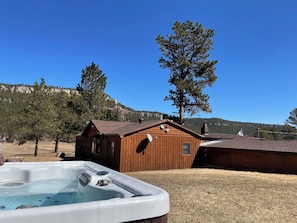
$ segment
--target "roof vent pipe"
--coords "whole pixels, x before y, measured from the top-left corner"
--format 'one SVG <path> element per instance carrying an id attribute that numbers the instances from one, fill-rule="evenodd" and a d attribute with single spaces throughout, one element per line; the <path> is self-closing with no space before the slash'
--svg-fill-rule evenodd
<path id="1" fill-rule="evenodd" d="M 209 131 L 206 120 L 203 124 L 202 128 L 201 129 L 201 134 L 206 135 L 210 134 L 209 133 Z"/>

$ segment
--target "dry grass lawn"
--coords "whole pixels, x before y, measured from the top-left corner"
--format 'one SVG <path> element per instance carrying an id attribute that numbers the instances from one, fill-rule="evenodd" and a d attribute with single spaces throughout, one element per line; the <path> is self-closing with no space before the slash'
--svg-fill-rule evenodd
<path id="1" fill-rule="evenodd" d="M 0 151 L 4 157 L 6 159 L 13 158 L 17 158 L 22 160 L 25 162 L 51 161 L 58 161 L 62 159 L 58 157 L 56 157 L 57 153 L 54 152 L 54 141 L 41 141 L 38 145 L 38 156 L 34 157 L 35 143 L 33 142 L 28 142 L 22 145 L 19 145 L 15 143 L 8 143 L 6 142 L 2 143 L 2 148 Z M 60 142 L 59 145 L 59 151 L 57 152 L 64 152 L 66 157 L 74 157 L 75 153 L 75 144 L 73 143 L 66 143 Z"/>
<path id="2" fill-rule="evenodd" d="M 169 223 L 215 222 L 238 222 L 242 223 L 247 222 L 267 223 L 276 222 L 280 223 L 285 222 L 297 222 L 297 175 L 267 174 L 254 172 L 232 171 L 213 169 L 204 169 L 199 169 L 173 170 L 127 173 L 131 176 L 163 188 L 169 192 L 171 209 L 169 213 Z"/>
<path id="3" fill-rule="evenodd" d="M 253 172 L 233 171 L 213 169 L 202 169 L 171 170 L 163 171 L 153 171 L 126 173 L 126 174 L 165 189 L 169 193 L 170 201 L 169 223 L 227 222 L 226 223 L 238 222 L 242 223 L 247 222 L 276 222 L 280 223 L 285 222 L 297 222 L 297 175 L 271 174 Z M 41 142 L 39 146 L 39 155 L 34 158 L 34 143 L 29 143 L 19 146 L 15 144 L 3 143 L 1 152 L 5 158 L 16 157 L 22 158 L 25 161 L 45 161 L 60 160 L 54 152 L 54 142 Z M 61 143 L 59 151 L 64 152 L 67 157 L 74 157 L 74 144 Z"/>

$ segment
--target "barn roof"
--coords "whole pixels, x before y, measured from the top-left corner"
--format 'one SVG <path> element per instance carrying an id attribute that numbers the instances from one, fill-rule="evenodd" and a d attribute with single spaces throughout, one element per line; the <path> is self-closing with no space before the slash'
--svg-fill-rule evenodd
<path id="1" fill-rule="evenodd" d="M 256 138 L 240 136 L 238 136 L 233 139 L 225 140 L 212 141 L 211 143 L 207 143 L 201 146 L 204 147 L 218 148 L 235 149 L 254 150 L 263 151 L 282 152 L 297 153 L 297 140 L 269 140 Z"/>
<path id="2" fill-rule="evenodd" d="M 118 135 L 121 137 L 141 131 L 155 126 L 163 124 L 167 124 L 175 127 L 181 129 L 181 130 L 201 139 L 203 136 L 196 132 L 185 127 L 184 126 L 170 120 L 166 119 L 162 120 L 156 120 L 137 122 L 122 122 L 108 121 L 96 120 L 92 120 L 82 134 L 83 136 L 89 127 L 93 125 L 97 130 L 98 134 L 105 135 Z"/>

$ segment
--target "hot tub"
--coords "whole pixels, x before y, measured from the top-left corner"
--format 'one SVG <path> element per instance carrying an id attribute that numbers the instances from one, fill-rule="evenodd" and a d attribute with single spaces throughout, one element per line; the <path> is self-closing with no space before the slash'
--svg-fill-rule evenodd
<path id="1" fill-rule="evenodd" d="M 162 189 L 130 177 L 92 162 L 82 161 L 69 161 L 67 162 L 39 162 L 17 163 L 6 163 L 0 167 L 0 222 L 7 223 L 25 222 L 32 223 L 51 223 L 56 222 L 71 223 L 80 222 L 87 223 L 95 223 L 104 222 L 108 223 L 117 222 L 167 222 L 167 215 L 169 211 L 169 197 L 167 192 Z"/>

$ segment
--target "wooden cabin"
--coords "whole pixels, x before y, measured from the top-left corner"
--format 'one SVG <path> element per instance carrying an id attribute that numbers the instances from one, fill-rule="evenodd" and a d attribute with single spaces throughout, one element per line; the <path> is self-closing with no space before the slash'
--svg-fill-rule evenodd
<path id="1" fill-rule="evenodd" d="M 139 123 L 131 122 L 120 122 L 93 120 L 88 124 L 83 132 L 76 137 L 76 143 L 75 154 L 76 158 L 91 160 L 121 172 L 126 172 L 150 170 L 159 170 L 174 169 L 191 168 L 192 166 L 203 136 L 181 125 L 170 120 L 164 119 L 165 120 L 141 121 Z"/>

